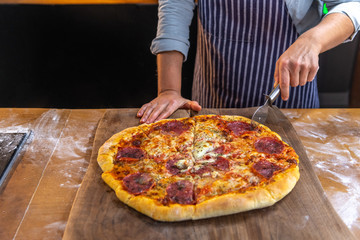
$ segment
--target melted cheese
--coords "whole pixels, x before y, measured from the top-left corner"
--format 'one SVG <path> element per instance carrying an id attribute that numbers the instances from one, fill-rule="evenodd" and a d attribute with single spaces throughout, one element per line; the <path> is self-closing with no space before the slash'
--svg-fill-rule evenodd
<path id="1" fill-rule="evenodd" d="M 218 172 L 214 170 L 214 171 L 211 172 L 211 176 L 212 178 L 216 178 L 220 176 L 219 172 Z"/>
<path id="2" fill-rule="evenodd" d="M 215 149 L 215 147 L 213 143 L 207 142 L 197 142 L 195 146 L 195 150 L 193 151 L 193 155 L 195 159 L 200 159 L 207 153 Z"/>
<path id="3" fill-rule="evenodd" d="M 205 165 L 210 163 L 214 163 L 216 160 L 216 158 L 211 158 L 207 160 L 202 160 L 197 162 L 203 164 Z"/>
<path id="4" fill-rule="evenodd" d="M 184 158 L 183 160 L 178 160 L 175 164 L 178 169 L 184 169 L 188 167 L 187 162 Z"/>

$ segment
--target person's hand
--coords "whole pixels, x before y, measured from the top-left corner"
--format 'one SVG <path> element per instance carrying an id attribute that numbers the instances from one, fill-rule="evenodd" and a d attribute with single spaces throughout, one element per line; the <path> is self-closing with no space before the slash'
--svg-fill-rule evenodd
<path id="1" fill-rule="evenodd" d="M 189 109 L 196 111 L 201 111 L 201 106 L 195 101 L 191 101 L 182 97 L 177 91 L 168 90 L 159 94 L 157 98 L 148 103 L 143 105 L 137 113 L 137 117 L 141 117 L 140 122 L 143 123 L 152 123 L 159 120 L 164 119 L 171 115 L 175 111 L 180 108 Z"/>
<path id="2" fill-rule="evenodd" d="M 307 39 L 308 38 L 300 38 L 291 45 L 280 57 L 277 61 L 274 76 L 275 82 L 274 86 L 278 83 L 280 84 L 281 96 L 283 100 L 288 100 L 289 96 L 289 89 L 291 85 L 291 87 L 304 86 L 307 82 L 311 82 L 315 77 L 319 67 L 318 60 L 319 62 L 320 47 L 315 44 Z"/>

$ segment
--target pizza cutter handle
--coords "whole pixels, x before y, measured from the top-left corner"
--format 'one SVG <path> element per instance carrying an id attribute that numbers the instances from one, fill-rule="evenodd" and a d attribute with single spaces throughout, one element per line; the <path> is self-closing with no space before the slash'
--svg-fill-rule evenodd
<path id="1" fill-rule="evenodd" d="M 280 94 L 280 86 L 278 82 L 274 87 L 274 88 L 271 92 L 267 97 L 267 98 L 269 101 L 269 102 L 271 106 L 276 99 L 277 99 Z"/>

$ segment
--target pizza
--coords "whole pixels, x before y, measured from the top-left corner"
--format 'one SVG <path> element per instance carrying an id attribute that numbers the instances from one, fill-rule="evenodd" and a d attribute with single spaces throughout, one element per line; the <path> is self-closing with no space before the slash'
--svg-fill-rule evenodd
<path id="1" fill-rule="evenodd" d="M 114 135 L 100 147 L 97 160 L 103 172 L 101 177 L 115 192 L 117 197 L 124 203 L 142 213 L 156 220 L 163 221 L 177 221 L 201 219 L 236 213 L 270 206 L 279 201 L 293 189 L 299 178 L 299 158 L 294 149 L 281 139 L 279 135 L 263 125 L 241 116 L 213 115 L 202 115 L 194 117 L 162 120 L 151 124 L 144 124 L 126 129 Z"/>

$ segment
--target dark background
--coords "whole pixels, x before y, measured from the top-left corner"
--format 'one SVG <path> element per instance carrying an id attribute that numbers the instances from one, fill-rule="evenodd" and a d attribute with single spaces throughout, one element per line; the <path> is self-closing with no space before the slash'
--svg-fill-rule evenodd
<path id="1" fill-rule="evenodd" d="M 157 5 L 121 5 L 0 5 L 0 80 L 1 84 L 0 107 L 43 107 L 66 108 L 105 108 L 138 107 L 156 97 L 157 92 L 156 73 L 156 59 L 149 50 L 152 39 L 156 36 L 157 14 Z M 348 107 L 358 43 L 358 37 L 355 42 L 343 45 L 321 56 L 320 62 L 321 66 L 319 74 L 319 87 L 322 107 Z M 196 44 L 196 22 L 195 17 L 191 29 L 191 45 L 188 59 L 183 68 L 183 96 L 190 99 Z"/>

